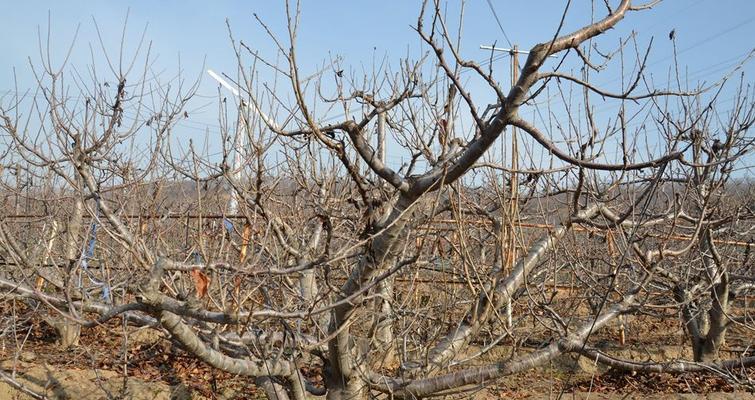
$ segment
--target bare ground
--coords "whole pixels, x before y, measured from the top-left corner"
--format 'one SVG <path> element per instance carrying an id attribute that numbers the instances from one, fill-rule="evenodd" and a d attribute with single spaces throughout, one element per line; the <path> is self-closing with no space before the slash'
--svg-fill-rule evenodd
<path id="1" fill-rule="evenodd" d="M 5 374 L 15 373 L 18 382 L 53 399 L 189 399 L 263 399 L 261 391 L 249 379 L 217 371 L 189 356 L 155 331 L 125 327 L 117 323 L 82 330 L 79 346 L 63 350 L 55 343 L 55 331 L 44 322 L 34 321 L 16 335 L 17 342 L 11 343 L 7 337 L 0 344 L 0 367 Z M 482 399 L 504 398 L 521 399 L 563 398 L 567 399 L 755 399 L 752 393 L 745 392 L 755 381 L 755 367 L 738 373 L 749 386 L 727 380 L 713 373 L 681 374 L 634 374 L 611 370 L 597 365 L 584 358 L 562 356 L 547 366 L 502 379 L 493 387 L 484 388 L 463 397 Z M 690 358 L 688 347 L 676 321 L 658 322 L 637 316 L 629 321 L 626 346 L 618 346 L 616 326 L 597 332 L 592 339 L 613 355 L 626 359 L 665 361 L 680 358 Z M 734 356 L 755 342 L 751 331 L 731 332 L 724 356 Z M 0 383 L 0 400 L 28 398 L 4 383 Z M 507 358 L 513 352 L 510 343 L 498 347 L 487 356 L 488 360 Z M 316 368 L 304 371 L 316 385 L 321 382 L 320 370 Z M 516 351 L 532 351 L 532 348 L 520 348 Z"/>

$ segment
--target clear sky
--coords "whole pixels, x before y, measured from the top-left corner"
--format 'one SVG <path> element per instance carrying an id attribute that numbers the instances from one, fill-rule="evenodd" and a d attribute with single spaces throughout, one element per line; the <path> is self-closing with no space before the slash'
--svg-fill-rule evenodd
<path id="1" fill-rule="evenodd" d="M 231 73 L 236 69 L 225 20 L 229 20 L 234 36 L 270 57 L 274 57 L 270 41 L 253 17 L 255 12 L 276 32 L 285 33 L 285 9 L 282 1 L 20 1 L 0 0 L 0 96 L 14 90 L 14 72 L 19 90 L 29 89 L 33 83 L 28 58 L 38 63 L 38 28 L 45 37 L 49 12 L 54 56 L 60 61 L 78 25 L 79 32 L 70 63 L 80 68 L 90 63 L 90 44 L 97 53 L 99 45 L 93 19 L 97 21 L 105 43 L 111 53 L 116 54 L 123 24 L 128 11 L 129 18 L 126 39 L 126 51 L 133 51 L 146 24 L 146 38 L 152 42 L 152 53 L 156 60 L 153 68 L 169 76 L 176 73 L 179 59 L 186 78 L 202 74 L 203 67 Z M 711 82 L 719 78 L 755 47 L 755 0 L 664 0 L 652 10 L 632 13 L 613 31 L 608 33 L 603 43 L 614 43 L 633 30 L 637 31 L 639 44 L 645 45 L 654 37 L 650 66 L 654 76 L 664 78 L 671 63 L 669 32 L 675 29 L 681 64 L 687 68 L 692 79 Z M 411 27 L 415 24 L 420 5 L 414 1 L 310 1 L 303 1 L 302 20 L 298 45 L 298 57 L 304 75 L 318 70 L 322 63 L 337 55 L 344 57 L 344 64 L 357 71 L 368 70 L 373 58 L 386 56 L 395 65 L 402 56 L 420 54 L 426 50 Z M 480 61 L 487 59 L 488 54 L 477 47 L 482 43 L 509 46 L 491 11 L 493 7 L 509 40 L 524 48 L 551 38 L 567 2 L 563 0 L 497 1 L 470 0 L 466 2 L 462 53 L 467 58 Z M 217 123 L 212 99 L 200 98 L 193 105 L 192 117 L 180 125 L 190 136 L 203 134 Z M 573 0 L 564 30 L 570 30 L 590 21 L 591 1 Z M 217 92 L 217 84 L 204 74 L 199 93 L 210 96 Z M 618 71 L 605 72 L 596 82 L 616 82 Z M 749 83 L 755 78 L 755 63 L 751 62 L 744 67 Z M 459 2 L 450 1 L 448 15 L 458 15 Z M 605 10 L 601 1 L 595 1 L 596 15 L 602 16 Z M 497 67 L 508 72 L 507 60 L 501 59 Z"/>

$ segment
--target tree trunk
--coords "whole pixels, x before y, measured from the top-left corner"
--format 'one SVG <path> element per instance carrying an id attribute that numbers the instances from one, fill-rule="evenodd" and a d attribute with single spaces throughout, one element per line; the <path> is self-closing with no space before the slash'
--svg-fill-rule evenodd
<path id="1" fill-rule="evenodd" d="M 325 383 L 327 388 L 326 399 L 329 400 L 354 400 L 367 399 L 369 392 L 366 383 L 357 377 L 344 381 L 337 376 L 334 375 L 330 368 L 326 368 L 325 375 Z"/>
<path id="2" fill-rule="evenodd" d="M 377 301 L 378 309 L 374 318 L 373 328 L 378 358 L 371 361 L 371 365 L 377 368 L 392 368 L 398 366 L 398 357 L 395 344 L 393 330 L 393 311 L 392 306 L 394 289 L 392 278 L 388 278 L 379 284 L 377 290 L 379 297 Z"/>
<path id="3" fill-rule="evenodd" d="M 719 351 L 724 342 L 728 324 L 729 298 L 729 278 L 726 265 L 722 262 L 713 243 L 710 230 L 708 230 L 702 235 L 701 242 L 702 259 L 707 273 L 711 281 L 711 286 L 709 298 L 704 298 L 692 303 L 687 291 L 679 286 L 675 291 L 675 297 L 680 303 L 685 304 L 682 308 L 682 317 L 692 342 L 693 358 L 695 362 L 715 362 L 719 360 Z M 693 311 L 693 305 L 697 302 L 697 309 Z"/>
<path id="4" fill-rule="evenodd" d="M 65 253 L 68 264 L 68 269 L 64 284 L 67 291 L 71 291 L 71 283 L 75 280 L 72 275 L 81 254 L 81 245 L 79 242 L 79 237 L 83 224 L 84 205 L 82 198 L 76 198 L 73 211 L 67 225 L 65 237 L 66 238 L 65 249 Z M 74 322 L 67 319 L 51 315 L 47 322 L 54 327 L 58 335 L 58 343 L 64 350 L 69 347 L 78 345 L 79 341 L 81 326 Z M 75 315 L 77 314 L 74 309 L 70 310 Z"/>
<path id="5" fill-rule="evenodd" d="M 329 371 L 328 398 L 337 399 L 355 399 L 366 398 L 368 392 L 363 376 L 364 366 L 364 353 L 354 348 L 356 340 L 348 327 L 342 328 L 353 316 L 354 304 L 343 304 L 335 307 L 329 327 L 330 334 L 338 332 L 328 343 L 329 357 Z M 406 210 L 414 203 L 414 199 L 399 197 L 375 226 L 376 234 L 367 248 L 367 252 L 352 271 L 339 296 L 342 299 L 360 290 L 368 283 L 394 266 L 398 259 L 397 250 L 400 246 L 406 224 L 412 213 Z M 389 322 L 378 329 L 386 347 L 382 349 L 381 354 L 389 354 L 394 351 L 392 326 Z M 378 311 L 376 318 L 380 321 L 390 320 L 392 313 L 390 302 L 379 299 L 377 303 Z M 373 293 L 381 290 L 381 284 L 385 290 L 384 295 L 390 299 L 393 295 L 391 286 L 385 286 L 391 277 L 388 277 L 373 289 Z M 383 303 L 389 303 L 384 308 Z"/>
<path id="6" fill-rule="evenodd" d="M 712 305 L 709 312 L 709 328 L 701 347 L 700 354 L 700 359 L 695 361 L 710 362 L 719 361 L 719 349 L 724 344 L 728 321 L 727 317 L 728 311 L 729 283 L 728 274 L 725 270 L 721 275 L 720 281 L 711 288 Z"/>

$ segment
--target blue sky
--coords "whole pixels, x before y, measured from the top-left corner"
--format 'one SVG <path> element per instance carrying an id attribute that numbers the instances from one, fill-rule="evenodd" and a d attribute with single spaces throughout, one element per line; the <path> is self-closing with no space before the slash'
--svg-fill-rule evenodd
<path id="1" fill-rule="evenodd" d="M 80 68 L 90 63 L 90 43 L 97 52 L 99 46 L 92 18 L 96 19 L 108 50 L 116 55 L 124 20 L 128 11 L 129 19 L 126 36 L 126 52 L 132 51 L 147 23 L 146 38 L 152 42 L 153 68 L 169 76 L 175 74 L 180 63 L 187 79 L 202 74 L 202 67 L 232 73 L 236 67 L 225 21 L 228 17 L 235 38 L 243 41 L 269 57 L 275 57 L 270 41 L 252 16 L 255 12 L 277 33 L 285 32 L 285 10 L 282 2 L 270 1 L 28 1 L 24 2 L 0 0 L 0 96 L 14 90 L 14 72 L 20 91 L 33 86 L 28 59 L 39 62 L 37 29 L 46 35 L 48 12 L 51 19 L 54 58 L 61 60 L 78 24 L 79 32 L 70 63 Z M 669 31 L 675 28 L 681 66 L 685 66 L 693 80 L 715 81 L 755 46 L 755 0 L 665 0 L 652 10 L 632 13 L 604 38 L 604 44 L 614 43 L 633 30 L 638 32 L 638 43 L 645 45 L 654 37 L 649 71 L 661 81 L 671 65 Z M 335 55 L 342 56 L 345 64 L 357 72 L 368 69 L 374 58 L 387 57 L 393 65 L 408 54 L 416 56 L 425 51 L 411 26 L 415 24 L 420 2 L 408 1 L 304 1 L 298 45 L 298 58 L 304 75 L 313 72 Z M 525 49 L 552 36 L 567 1 L 557 0 L 498 1 L 490 0 L 508 37 Z M 462 53 L 466 58 L 482 61 L 489 56 L 477 46 L 496 42 L 501 46 L 508 46 L 486 0 L 471 0 L 466 3 Z M 216 123 L 215 107 L 208 98 L 200 98 L 193 106 L 192 118 L 181 126 L 191 136 L 202 135 Z M 566 20 L 565 30 L 571 30 L 590 21 L 591 1 L 574 0 Z M 210 96 L 217 92 L 217 85 L 204 74 L 199 93 Z M 609 70 L 594 81 L 616 83 L 619 73 Z M 755 75 L 755 63 L 751 62 L 744 67 L 749 83 Z M 449 15 L 458 15 L 458 1 L 447 5 Z M 500 59 L 495 66 L 503 72 L 508 72 L 507 59 Z M 596 1 L 596 15 L 603 16 L 602 1 Z"/>

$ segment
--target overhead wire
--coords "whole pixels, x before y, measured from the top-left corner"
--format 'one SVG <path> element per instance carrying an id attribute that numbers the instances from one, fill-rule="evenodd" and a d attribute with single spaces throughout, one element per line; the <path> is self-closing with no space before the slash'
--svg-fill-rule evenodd
<path id="1" fill-rule="evenodd" d="M 510 48 L 513 48 L 513 45 L 511 41 L 506 33 L 493 5 L 491 1 L 492 0 L 487 0 L 487 4 L 490 9 L 499 28 Z"/>

